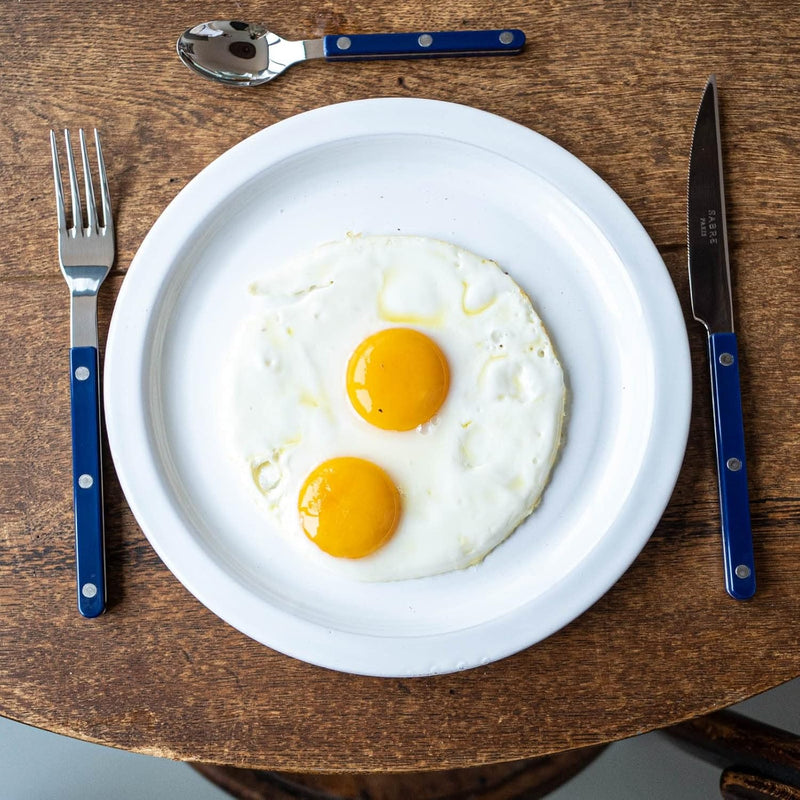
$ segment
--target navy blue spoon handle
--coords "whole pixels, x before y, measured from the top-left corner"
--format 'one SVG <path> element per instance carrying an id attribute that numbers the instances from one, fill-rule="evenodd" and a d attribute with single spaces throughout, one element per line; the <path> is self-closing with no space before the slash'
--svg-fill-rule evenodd
<path id="1" fill-rule="evenodd" d="M 500 29 L 492 30 L 340 35 L 328 35 L 323 38 L 323 49 L 325 60 L 334 61 L 416 58 L 477 55 L 499 55 L 520 53 L 525 43 L 525 34 L 519 29 Z"/>
<path id="2" fill-rule="evenodd" d="M 96 617 L 105 610 L 106 599 L 104 526 L 101 450 L 99 376 L 99 357 L 96 347 L 75 347 L 70 350 L 73 483 L 77 573 L 77 595 L 79 612 L 86 617 Z"/>
<path id="3" fill-rule="evenodd" d="M 709 346 L 720 502 L 726 591 L 735 599 L 748 599 L 754 595 L 756 587 L 744 441 L 744 432 L 739 373 L 739 362 L 736 335 L 732 332 L 710 334 Z"/>

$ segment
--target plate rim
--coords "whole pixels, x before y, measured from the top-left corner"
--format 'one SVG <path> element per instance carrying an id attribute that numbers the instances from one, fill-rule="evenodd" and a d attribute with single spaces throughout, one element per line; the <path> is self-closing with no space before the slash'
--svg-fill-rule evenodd
<path id="1" fill-rule="evenodd" d="M 117 475 L 127 502 L 151 546 L 183 586 L 216 615 L 258 642 L 302 661 L 335 670 L 378 677 L 409 677 L 453 672 L 504 658 L 547 638 L 585 612 L 621 578 L 647 543 L 671 497 L 684 457 L 691 415 L 691 366 L 687 331 L 677 293 L 659 252 L 638 219 L 616 193 L 591 168 L 552 140 L 509 119 L 469 106 L 444 101 L 413 98 L 371 98 L 324 106 L 290 117 L 252 134 L 213 160 L 177 194 L 149 230 L 132 261 L 116 301 L 105 350 L 104 395 L 107 436 Z M 310 128 L 319 145 L 343 139 L 336 129 L 367 125 L 361 135 L 370 135 L 371 118 L 389 111 L 388 118 L 404 117 L 406 126 L 418 125 L 420 133 L 472 143 L 480 124 L 494 128 L 507 151 L 494 150 L 527 170 L 531 169 L 514 156 L 534 143 L 558 156 L 566 170 L 555 181 L 549 173 L 536 172 L 584 212 L 610 242 L 628 272 L 630 259 L 622 257 L 615 241 L 621 229 L 626 248 L 641 253 L 641 260 L 657 267 L 654 280 L 671 291 L 663 292 L 661 314 L 671 318 L 680 335 L 673 343 L 672 389 L 678 400 L 670 411 L 673 449 L 660 452 L 658 479 L 638 535 L 626 537 L 627 547 L 606 554 L 614 567 L 604 573 L 605 580 L 589 582 L 593 590 L 573 593 L 560 605 L 561 613 L 531 636 L 517 618 L 523 608 L 487 623 L 504 633 L 504 646 L 495 646 L 491 658 L 457 649 L 455 658 L 450 655 L 451 646 L 462 644 L 464 629 L 434 636 L 400 637 L 402 661 L 397 662 L 397 647 L 386 657 L 387 639 L 361 634 L 325 629 L 307 619 L 300 622 L 303 635 L 266 637 L 242 606 L 241 586 L 215 564 L 233 591 L 225 602 L 208 602 L 208 593 L 198 588 L 194 570 L 208 567 L 200 544 L 182 551 L 179 559 L 149 528 L 150 515 L 137 496 L 137 476 L 133 474 L 153 451 L 143 445 L 149 438 L 144 412 L 131 424 L 132 400 L 132 384 L 145 368 L 146 335 L 138 345 L 125 336 L 121 310 L 131 305 L 127 298 L 135 291 L 151 250 L 163 247 L 165 237 L 173 239 L 172 255 L 179 253 L 186 239 L 169 233 L 182 215 L 190 218 L 211 201 L 203 197 L 206 185 L 222 178 L 227 190 L 217 190 L 216 204 L 223 203 L 230 193 L 278 160 L 250 157 L 266 139 L 294 139 L 295 155 L 305 151 Z M 582 190 L 577 195 L 585 201 L 584 193 L 594 194 L 606 204 L 601 214 L 590 213 L 568 188 L 576 179 Z M 163 276 L 156 273 L 151 260 L 146 265 L 151 286 L 168 277 L 173 260 L 168 247 L 161 257 Z M 276 623 L 298 627 L 298 619 L 283 609 L 272 607 Z M 148 329 L 149 308 L 139 308 L 134 316 Z M 591 553 L 595 559 L 608 543 L 605 536 Z M 247 163 L 249 170 L 228 169 L 237 162 Z M 537 597 L 537 601 L 558 589 L 558 584 Z M 648 441 L 643 464 L 653 444 Z M 663 413 L 664 399 L 655 398 Z M 126 373 L 121 363 L 135 366 Z"/>

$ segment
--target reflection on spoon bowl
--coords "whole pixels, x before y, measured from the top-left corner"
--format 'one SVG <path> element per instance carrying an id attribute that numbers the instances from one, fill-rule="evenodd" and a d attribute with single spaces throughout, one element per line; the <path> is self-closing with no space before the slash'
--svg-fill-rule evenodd
<path id="1" fill-rule="evenodd" d="M 229 85 L 254 86 L 270 81 L 292 64 L 313 56 L 307 53 L 303 42 L 290 42 L 260 26 L 238 21 L 211 21 L 196 26 L 181 34 L 177 44 L 177 52 L 183 63 L 204 76 Z M 323 54 L 320 46 L 319 58 Z"/>

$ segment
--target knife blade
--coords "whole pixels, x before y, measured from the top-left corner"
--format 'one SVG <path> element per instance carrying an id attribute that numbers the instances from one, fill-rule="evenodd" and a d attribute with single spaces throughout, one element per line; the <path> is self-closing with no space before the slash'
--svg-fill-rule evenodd
<path id="1" fill-rule="evenodd" d="M 745 454 L 737 340 L 734 330 L 717 87 L 716 79 L 713 74 L 706 85 L 696 118 L 690 157 L 687 212 L 688 268 L 693 316 L 707 329 L 713 408 L 726 592 L 736 599 L 748 599 L 754 595 L 756 586 Z"/>

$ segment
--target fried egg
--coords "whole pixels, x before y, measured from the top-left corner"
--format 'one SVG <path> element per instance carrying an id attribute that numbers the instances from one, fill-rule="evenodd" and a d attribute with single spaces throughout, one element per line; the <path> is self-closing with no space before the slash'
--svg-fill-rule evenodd
<path id="1" fill-rule="evenodd" d="M 250 286 L 249 307 L 231 349 L 222 410 L 234 461 L 268 521 L 264 533 L 279 531 L 308 557 L 345 576 L 364 581 L 391 581 L 434 575 L 476 564 L 515 530 L 539 503 L 558 451 L 565 410 L 565 376 L 544 327 L 526 294 L 496 263 L 445 242 L 414 236 L 348 236 L 345 240 L 326 244 L 265 272 L 264 278 Z"/>

